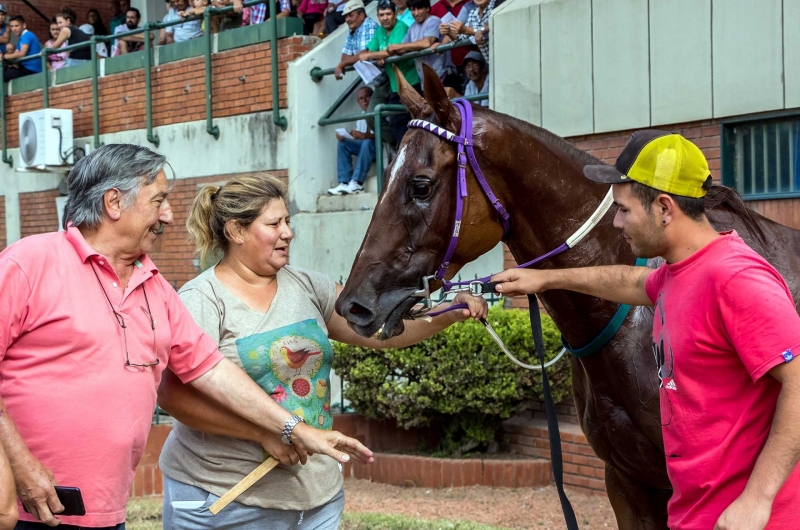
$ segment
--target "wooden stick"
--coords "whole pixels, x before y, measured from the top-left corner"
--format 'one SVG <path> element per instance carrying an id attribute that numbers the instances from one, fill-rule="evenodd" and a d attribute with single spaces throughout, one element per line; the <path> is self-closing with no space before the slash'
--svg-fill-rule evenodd
<path id="1" fill-rule="evenodd" d="M 210 506 L 209 510 L 213 515 L 217 514 L 227 506 L 275 467 L 280 463 L 274 457 L 270 457 L 260 465 Z"/>

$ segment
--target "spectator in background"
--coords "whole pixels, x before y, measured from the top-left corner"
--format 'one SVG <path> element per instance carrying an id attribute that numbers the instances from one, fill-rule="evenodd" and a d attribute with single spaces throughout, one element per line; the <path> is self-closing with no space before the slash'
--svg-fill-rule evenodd
<path id="1" fill-rule="evenodd" d="M 410 28 L 414 24 L 414 19 L 410 9 L 408 7 L 408 0 L 393 0 L 393 2 L 397 8 L 397 19 L 405 24 Z"/>
<path id="2" fill-rule="evenodd" d="M 395 4 L 388 0 L 380 0 L 377 11 L 380 27 L 376 31 L 374 37 L 367 45 L 367 49 L 359 54 L 359 59 L 363 61 L 377 61 L 380 66 L 389 55 L 386 50 L 390 45 L 402 43 L 409 29 L 406 24 L 398 20 Z M 390 115 L 388 119 L 390 132 L 395 142 L 399 143 L 407 130 L 407 124 L 411 117 L 408 113 Z M 421 91 L 420 82 L 414 61 L 410 59 L 395 63 L 401 71 L 406 80 L 419 91 Z M 392 104 L 402 104 L 399 97 L 397 79 L 393 68 L 389 67 L 384 70 L 388 76 L 390 87 L 387 103 Z"/>
<path id="3" fill-rule="evenodd" d="M 116 27 L 120 25 L 124 25 L 125 21 L 125 15 L 126 11 L 123 11 L 121 5 L 121 0 L 111 0 L 110 5 L 110 10 L 111 16 L 109 24 L 109 28 L 110 34 L 114 34 Z"/>
<path id="4" fill-rule="evenodd" d="M 105 43 L 97 43 L 95 48 L 97 57 L 102 58 L 107 58 L 107 48 Z M 92 25 L 87 23 L 80 26 L 78 28 L 91 38 L 94 34 L 95 29 Z"/>
<path id="5" fill-rule="evenodd" d="M 142 49 L 144 44 L 144 34 L 142 33 L 117 39 L 115 43 L 115 52 L 111 55 L 116 56 L 136 52 Z M 138 29 L 141 18 L 140 11 L 136 8 L 128 8 L 126 15 L 126 22 L 124 26 L 118 26 L 115 31 L 115 35 Z M 150 40 L 154 39 L 154 34 L 150 32 Z"/>
<path id="6" fill-rule="evenodd" d="M 58 36 L 53 44 L 53 48 L 58 48 L 65 43 L 69 46 L 89 41 L 89 36 L 75 26 L 76 18 L 75 12 L 70 9 L 65 7 L 62 12 L 56 15 L 56 19 L 60 30 Z M 87 46 L 73 50 L 70 53 L 63 66 L 68 67 L 81 64 L 91 59 L 91 52 L 89 46 Z"/>
<path id="7" fill-rule="evenodd" d="M 489 77 L 488 68 L 483 56 L 479 51 L 470 51 L 464 59 L 464 67 L 466 75 L 469 80 L 464 91 L 464 96 L 469 96 L 481 94 L 488 94 L 489 90 Z M 479 102 L 480 106 L 489 107 L 488 99 Z"/>
<path id="8" fill-rule="evenodd" d="M 199 37 L 203 35 L 202 24 L 202 20 L 188 20 L 181 23 L 165 28 L 165 36 L 166 44 L 170 44 L 176 42 L 184 42 Z M 173 0 L 174 10 L 173 14 L 168 13 L 164 20 L 169 22 L 183 18 L 181 14 L 186 12 L 187 8 L 187 0 Z"/>
<path id="9" fill-rule="evenodd" d="M 166 0 L 166 5 L 167 13 L 162 20 L 162 24 L 170 22 L 179 20 L 180 18 L 177 13 L 174 2 L 173 0 Z M 159 45 L 164 45 L 168 44 L 167 28 L 161 28 L 158 38 L 156 42 Z"/>
<path id="10" fill-rule="evenodd" d="M 325 32 L 327 36 L 332 33 L 345 22 L 343 11 L 347 0 L 336 0 L 329 2 L 326 10 L 325 23 Z"/>
<path id="11" fill-rule="evenodd" d="M 95 36 L 106 36 L 111 34 L 105 25 L 99 12 L 97 9 L 89 9 L 87 13 L 87 21 L 93 28 Z M 97 54 L 101 57 L 108 57 L 110 52 L 110 46 L 108 42 L 97 44 Z M 106 49 L 101 52 L 101 46 Z"/>
<path id="12" fill-rule="evenodd" d="M 251 25 L 263 23 L 268 17 L 268 10 L 269 6 L 268 3 L 264 3 L 251 6 L 250 11 L 250 20 L 249 24 Z M 290 0 L 268 0 L 271 1 L 275 1 L 277 5 L 277 13 L 276 18 L 284 18 L 290 16 L 292 7 Z"/>
<path id="13" fill-rule="evenodd" d="M 370 167 L 375 159 L 375 138 L 374 133 L 369 126 L 367 120 L 363 119 L 357 121 L 355 130 L 348 132 L 353 139 L 342 136 L 337 131 L 336 136 L 338 142 L 337 163 L 338 185 L 328 190 L 329 195 L 337 195 L 358 193 L 363 190 L 363 185 Z M 373 92 L 371 88 L 365 86 L 360 88 L 357 94 L 358 105 L 362 108 L 362 113 L 366 113 Z M 352 161 L 353 156 L 357 157 L 356 164 L 353 168 Z"/>
<path id="14" fill-rule="evenodd" d="M 7 15 L 7 9 L 5 4 L 0 4 L 0 51 L 6 51 L 5 47 L 10 41 L 11 37 L 11 33 L 9 25 L 6 21 Z"/>
<path id="15" fill-rule="evenodd" d="M 63 67 L 68 56 L 68 52 L 61 52 L 48 55 L 48 69 L 54 71 Z M 51 20 L 49 28 L 51 38 L 45 43 L 45 48 L 55 48 L 54 44 L 59 34 L 60 29 L 54 16 Z M 64 47 L 67 45 L 65 41 L 60 47 Z"/>
<path id="16" fill-rule="evenodd" d="M 415 21 L 410 28 L 401 44 L 392 44 L 387 48 L 388 54 L 394 56 L 424 50 L 430 47 L 435 47 L 441 38 L 439 31 L 441 20 L 437 17 L 430 15 L 431 5 L 429 0 L 409 0 L 409 6 Z M 433 54 L 415 59 L 416 69 L 420 80 L 424 80 L 422 65 L 427 64 L 434 70 L 446 86 L 460 88 L 460 79 L 452 79 L 458 77 L 450 59 L 449 52 L 442 54 Z"/>
<path id="17" fill-rule="evenodd" d="M 241 26 L 243 17 L 243 5 L 242 0 L 210 0 L 211 7 L 220 8 L 233 6 L 233 11 L 211 16 L 212 32 L 216 33 L 228 29 Z"/>
<path id="18" fill-rule="evenodd" d="M 451 33 L 442 39 L 442 44 L 446 44 L 454 40 L 465 40 L 473 36 L 486 62 L 487 66 L 490 64 L 489 51 L 489 18 L 497 0 L 473 0 L 476 8 L 469 12 L 466 24 L 456 26 L 457 35 L 452 35 L 452 28 Z"/>
<path id="19" fill-rule="evenodd" d="M 41 51 L 41 45 L 35 35 L 27 29 L 24 18 L 20 15 L 16 15 L 10 19 L 10 29 L 19 39 L 16 50 L 12 52 L 4 54 L 3 60 L 18 59 L 33 55 L 38 55 Z M 10 65 L 4 74 L 6 80 L 14 79 L 33 74 L 42 72 L 42 64 L 41 59 L 37 58 L 20 62 L 15 65 Z"/>
<path id="20" fill-rule="evenodd" d="M 367 17 L 364 4 L 362 0 L 348 0 L 343 12 L 346 24 L 350 30 L 343 48 L 341 59 L 335 70 L 335 79 L 341 79 L 343 75 L 343 71 L 345 67 L 355 64 L 359 59 L 359 53 L 367 49 L 367 46 L 373 38 L 378 25 L 373 19 Z"/>
<path id="21" fill-rule="evenodd" d="M 430 14 L 443 20 L 448 13 L 456 19 L 440 25 L 440 34 L 443 36 L 449 34 L 450 28 L 450 23 L 456 22 L 464 7 L 471 3 L 471 0 L 439 0 L 437 3 L 432 5 Z M 462 66 L 464 58 L 470 50 L 470 47 L 465 46 L 450 51 L 452 63 L 457 67 Z"/>
<path id="22" fill-rule="evenodd" d="M 304 22 L 304 34 L 309 35 L 315 35 L 319 34 L 321 30 L 316 25 L 323 20 L 327 6 L 327 0 L 303 0 L 297 10 L 298 13 Z"/>

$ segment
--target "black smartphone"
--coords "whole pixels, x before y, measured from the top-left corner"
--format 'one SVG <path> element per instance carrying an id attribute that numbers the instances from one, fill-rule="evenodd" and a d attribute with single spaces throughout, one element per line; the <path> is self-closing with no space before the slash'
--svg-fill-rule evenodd
<path id="1" fill-rule="evenodd" d="M 81 493 L 79 488 L 73 487 L 55 486 L 56 493 L 59 500 L 64 507 L 64 511 L 58 514 L 54 514 L 57 516 L 84 516 L 86 512 Z M 30 513 L 26 506 L 23 503 L 23 508 L 25 512 Z"/>

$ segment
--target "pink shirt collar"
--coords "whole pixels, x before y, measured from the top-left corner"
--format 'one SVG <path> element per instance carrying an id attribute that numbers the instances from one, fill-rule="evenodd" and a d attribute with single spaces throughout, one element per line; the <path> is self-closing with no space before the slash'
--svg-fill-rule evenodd
<path id="1" fill-rule="evenodd" d="M 65 232 L 65 237 L 73 247 L 83 263 L 87 262 L 88 258 L 95 256 L 103 256 L 91 247 L 85 239 L 79 229 L 70 223 Z M 153 274 L 157 273 L 158 269 L 149 257 L 143 253 L 135 263 L 138 269 L 145 271 L 149 271 Z"/>

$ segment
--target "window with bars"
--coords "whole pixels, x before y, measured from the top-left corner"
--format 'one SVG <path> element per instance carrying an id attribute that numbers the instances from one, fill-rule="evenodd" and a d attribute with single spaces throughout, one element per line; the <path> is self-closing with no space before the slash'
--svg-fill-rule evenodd
<path id="1" fill-rule="evenodd" d="M 744 199 L 762 199 L 800 196 L 800 115 L 794 117 L 734 123 L 723 125 L 723 184 L 737 189 Z"/>

